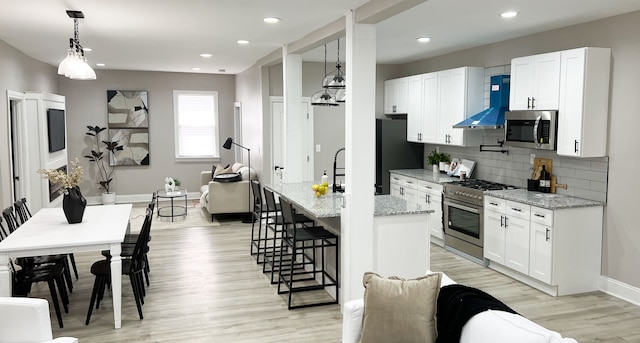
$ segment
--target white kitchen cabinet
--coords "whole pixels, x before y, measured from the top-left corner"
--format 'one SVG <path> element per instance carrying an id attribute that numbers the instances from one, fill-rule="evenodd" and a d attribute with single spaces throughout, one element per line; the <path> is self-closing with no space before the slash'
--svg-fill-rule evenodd
<path id="1" fill-rule="evenodd" d="M 422 98 L 422 75 L 416 75 L 414 76 L 408 77 L 408 90 L 407 133 L 407 141 L 413 142 L 422 143 L 423 135 L 423 121 Z"/>
<path id="2" fill-rule="evenodd" d="M 408 96 L 408 77 L 402 77 L 404 78 L 393 79 L 385 81 L 384 86 L 384 114 L 407 114 Z"/>
<path id="3" fill-rule="evenodd" d="M 417 180 L 414 178 L 408 177 L 394 173 L 390 173 L 390 194 L 397 197 L 401 198 L 405 200 L 411 204 L 415 204 L 417 200 Z"/>
<path id="4" fill-rule="evenodd" d="M 588 47 L 561 51 L 561 67 L 557 145 L 557 155 L 580 157 L 599 157 L 606 156 L 610 67 L 611 52 L 609 48 L 596 48 Z"/>
<path id="5" fill-rule="evenodd" d="M 444 246 L 444 238 L 442 214 L 442 195 L 443 185 L 422 180 L 418 180 L 416 197 L 418 201 L 434 212 L 429 214 L 428 225 L 431 236 L 431 241 L 441 246 Z"/>
<path id="6" fill-rule="evenodd" d="M 484 257 L 508 267 L 516 271 L 527 274 L 529 269 L 530 211 L 531 206 L 511 201 L 504 201 L 504 200 L 487 196 L 485 199 L 485 210 L 484 227 L 485 231 L 484 242 Z"/>
<path id="7" fill-rule="evenodd" d="M 479 112 L 483 109 L 483 98 L 484 68 L 474 67 L 462 67 L 438 72 L 438 89 L 437 136 L 436 143 L 461 146 L 474 145 L 478 145 L 482 143 L 482 130 L 453 129 L 454 125 Z"/>
<path id="8" fill-rule="evenodd" d="M 560 66 L 561 52 L 548 53 L 516 58 L 512 59 L 511 66 L 510 97 L 509 106 L 510 110 L 557 110 L 559 106 Z"/>
<path id="9" fill-rule="evenodd" d="M 554 296 L 582 293 L 597 290 L 600 280 L 603 206 L 595 206 L 557 209 L 553 210 L 492 197 L 485 195 L 484 220 L 484 257 L 490 261 L 489 267 Z M 529 235 L 525 240 L 525 231 Z"/>

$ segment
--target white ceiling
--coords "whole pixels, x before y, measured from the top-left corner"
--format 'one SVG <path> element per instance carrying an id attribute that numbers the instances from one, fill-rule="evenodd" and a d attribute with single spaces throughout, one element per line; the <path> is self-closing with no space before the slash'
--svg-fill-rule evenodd
<path id="1" fill-rule="evenodd" d="M 0 39 L 31 57 L 55 66 L 65 57 L 69 38 L 73 36 L 73 20 L 64 12 L 68 9 L 83 11 L 86 18 L 79 21 L 80 44 L 94 50 L 86 54 L 90 64 L 105 63 L 104 69 L 192 72 L 191 67 L 201 67 L 200 73 L 222 73 L 234 74 L 244 71 L 258 60 L 286 44 L 300 40 L 307 34 L 343 17 L 346 12 L 370 1 L 385 3 L 390 0 L 231 0 L 111 0 L 107 1 L 65 0 L 0 0 Z M 462 49 L 478 46 L 624 13 L 640 10 L 640 0 L 430 0 L 377 24 L 377 63 L 402 63 L 435 56 Z M 322 61 L 325 50 L 321 47 L 303 53 L 303 61 Z M 520 12 L 516 18 L 505 20 L 498 15 L 507 9 Z M 328 45 L 328 61 L 336 61 L 335 41 Z M 279 24 L 266 24 L 261 20 L 269 15 L 283 19 Z M 420 36 L 431 36 L 431 42 L 424 44 L 417 43 L 415 39 Z M 240 46 L 235 42 L 241 38 L 252 42 L 248 45 Z M 212 58 L 204 59 L 198 55 L 205 52 L 214 54 Z M 344 62 L 344 47 L 340 53 Z"/>

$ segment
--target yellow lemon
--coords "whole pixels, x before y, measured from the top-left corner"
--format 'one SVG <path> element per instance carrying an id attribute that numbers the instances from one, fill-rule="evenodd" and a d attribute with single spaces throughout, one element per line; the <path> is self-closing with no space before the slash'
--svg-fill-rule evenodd
<path id="1" fill-rule="evenodd" d="M 325 188 L 328 187 L 328 182 L 324 182 L 323 181 L 322 186 L 324 186 Z"/>
<path id="2" fill-rule="evenodd" d="M 316 197 L 320 197 L 322 194 L 318 191 L 316 191 L 315 194 Z"/>
<path id="3" fill-rule="evenodd" d="M 324 196 L 327 192 L 328 188 L 329 187 L 322 187 L 321 192 Z"/>
<path id="4" fill-rule="evenodd" d="M 312 190 L 314 191 L 318 191 L 319 187 L 319 185 L 315 184 L 312 186 Z"/>

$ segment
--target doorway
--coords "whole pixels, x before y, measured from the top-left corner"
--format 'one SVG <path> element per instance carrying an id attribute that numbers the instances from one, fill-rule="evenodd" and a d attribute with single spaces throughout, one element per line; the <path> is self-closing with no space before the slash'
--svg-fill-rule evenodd
<path id="1" fill-rule="evenodd" d="M 11 201 L 11 203 L 24 197 L 27 198 L 29 185 L 26 170 L 28 170 L 27 162 L 26 153 L 26 149 L 25 120 L 26 113 L 24 109 L 24 102 L 25 98 L 24 93 L 12 91 L 7 91 L 8 109 L 9 114 L 8 118 L 9 136 L 9 159 L 10 163 L 9 170 L 10 188 L 11 199 L 3 199 Z"/>
<path id="2" fill-rule="evenodd" d="M 234 142 L 240 145 L 244 145 L 242 137 L 242 119 L 241 102 L 234 102 Z M 234 149 L 234 161 L 238 162 L 242 160 L 244 149 Z"/>
<path id="3" fill-rule="evenodd" d="M 270 99 L 271 121 L 271 159 L 269 167 L 272 185 L 278 185 L 282 182 L 295 182 L 312 181 L 314 177 L 314 127 L 313 108 L 310 103 L 310 97 L 302 97 L 302 112 L 307 114 L 296 118 L 297 120 L 287 120 L 284 111 L 284 98 L 279 96 L 272 96 Z M 302 133 L 298 141 L 292 141 L 290 137 L 285 137 L 287 130 L 287 124 L 292 125 L 296 125 L 298 130 Z M 285 142 L 288 144 L 297 144 L 302 147 L 302 153 L 298 156 L 287 156 L 285 146 Z M 288 174 L 285 166 L 297 164 L 301 169 L 301 175 L 297 176 Z"/>

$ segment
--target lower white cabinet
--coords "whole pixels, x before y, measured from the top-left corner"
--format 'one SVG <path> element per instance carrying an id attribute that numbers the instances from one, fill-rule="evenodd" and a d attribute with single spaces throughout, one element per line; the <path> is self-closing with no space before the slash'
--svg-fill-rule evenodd
<path id="1" fill-rule="evenodd" d="M 552 210 L 497 198 L 485 195 L 484 230 L 484 257 L 490 261 L 489 267 L 530 285 L 553 296 L 582 293 L 597 290 L 600 276 L 601 260 L 602 230 L 603 206 L 568 208 Z"/>
<path id="2" fill-rule="evenodd" d="M 504 265 L 516 271 L 523 273 L 528 273 L 529 265 L 529 247 L 530 229 L 529 212 L 531 206 L 511 201 L 505 201 L 497 198 L 485 197 L 485 216 L 484 257 Z"/>
<path id="3" fill-rule="evenodd" d="M 417 200 L 417 179 L 396 174 L 390 173 L 390 194 L 394 196 L 402 198 L 410 203 L 415 204 Z"/>
<path id="4" fill-rule="evenodd" d="M 423 203 L 428 209 L 434 212 L 429 214 L 429 229 L 431 236 L 431 241 L 441 246 L 444 246 L 444 236 L 442 214 L 442 197 L 443 185 L 422 180 L 418 180 L 417 197 L 417 201 Z"/>

